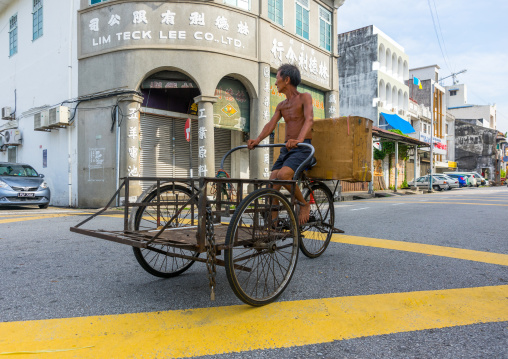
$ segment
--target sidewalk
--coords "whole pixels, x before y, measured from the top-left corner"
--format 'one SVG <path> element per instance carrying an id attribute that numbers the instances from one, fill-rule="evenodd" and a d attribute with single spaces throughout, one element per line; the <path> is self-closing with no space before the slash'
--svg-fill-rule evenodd
<path id="1" fill-rule="evenodd" d="M 387 197 L 409 195 L 420 195 L 428 192 L 417 189 L 398 189 L 396 193 L 392 190 L 378 190 L 374 191 L 374 194 L 369 194 L 368 191 L 341 192 L 340 196 L 340 201 L 349 201 L 363 199 L 367 199 L 379 197 Z"/>

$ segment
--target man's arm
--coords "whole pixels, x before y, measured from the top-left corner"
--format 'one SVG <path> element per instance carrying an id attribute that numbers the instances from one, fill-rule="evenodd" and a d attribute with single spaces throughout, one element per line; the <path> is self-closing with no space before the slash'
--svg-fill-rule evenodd
<path id="1" fill-rule="evenodd" d="M 261 132 L 257 138 L 253 140 L 251 139 L 247 141 L 247 145 L 250 150 L 251 150 L 258 145 L 265 138 L 271 134 L 274 130 L 278 122 L 282 117 L 279 107 L 280 104 L 278 104 L 274 114 L 270 121 L 266 124 Z"/>
<path id="2" fill-rule="evenodd" d="M 285 146 L 289 149 L 296 148 L 298 143 L 304 142 L 305 138 L 307 134 L 311 129 L 313 125 L 313 115 L 312 96 L 308 93 L 302 93 L 304 114 L 305 121 L 301 129 L 297 139 L 288 140 Z"/>

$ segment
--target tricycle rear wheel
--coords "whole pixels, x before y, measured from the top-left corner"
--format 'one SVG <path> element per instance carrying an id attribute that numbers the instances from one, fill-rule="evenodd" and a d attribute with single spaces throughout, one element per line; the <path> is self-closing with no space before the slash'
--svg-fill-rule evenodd
<path id="1" fill-rule="evenodd" d="M 323 254 L 330 242 L 333 230 L 335 219 L 333 196 L 328 187 L 323 182 L 312 182 L 304 191 L 304 197 L 306 201 L 310 203 L 311 208 L 309 221 L 302 226 L 301 230 L 302 232 L 300 244 L 300 248 L 303 254 L 310 258 L 316 258 Z"/>
<path id="2" fill-rule="evenodd" d="M 227 277 L 230 285 L 236 296 L 245 303 L 254 306 L 261 306 L 272 302 L 280 296 L 289 283 L 296 267 L 298 255 L 299 232 L 294 212 L 289 202 L 280 192 L 273 189 L 265 188 L 254 191 L 248 195 L 239 205 L 234 213 L 226 235 L 225 265 Z"/>

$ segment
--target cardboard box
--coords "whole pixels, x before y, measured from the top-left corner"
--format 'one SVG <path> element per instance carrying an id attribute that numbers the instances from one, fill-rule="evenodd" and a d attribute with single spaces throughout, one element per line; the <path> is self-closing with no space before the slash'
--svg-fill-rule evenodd
<path id="1" fill-rule="evenodd" d="M 315 119 L 312 131 L 312 144 L 315 148 L 315 156 L 317 160 L 317 165 L 307 172 L 309 177 L 318 179 L 335 180 L 341 180 L 353 182 L 360 182 L 371 181 L 372 125 L 372 121 L 363 117 L 353 116 L 328 119 Z M 279 123 L 275 130 L 275 134 L 274 143 L 283 143 L 285 138 L 285 123 Z M 278 157 L 280 149 L 276 148 L 274 151 L 274 162 Z"/>

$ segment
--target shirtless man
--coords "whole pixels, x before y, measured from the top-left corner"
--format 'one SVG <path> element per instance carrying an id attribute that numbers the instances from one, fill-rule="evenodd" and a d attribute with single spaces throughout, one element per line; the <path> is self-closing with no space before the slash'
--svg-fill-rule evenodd
<path id="1" fill-rule="evenodd" d="M 286 123 L 286 135 L 285 140 L 286 146 L 281 149 L 279 157 L 272 168 L 270 179 L 285 180 L 292 180 L 295 172 L 298 167 L 310 154 L 310 149 L 302 147 L 298 147 L 297 144 L 303 142 L 311 144 L 311 130 L 313 123 L 313 115 L 312 98 L 309 93 L 301 93 L 296 90 L 301 81 L 301 76 L 297 67 L 289 64 L 284 64 L 278 70 L 275 84 L 279 93 L 285 94 L 286 99 L 277 105 L 275 112 L 269 123 L 265 125 L 259 136 L 256 139 L 247 141 L 248 148 L 252 150 L 265 138 L 273 132 L 279 120 L 283 117 Z M 297 200 L 302 203 L 299 213 L 299 222 L 301 226 L 309 221 L 310 207 L 310 203 L 306 202 L 299 188 L 296 187 L 295 195 Z M 281 186 L 279 185 L 272 188 L 279 190 Z"/>

